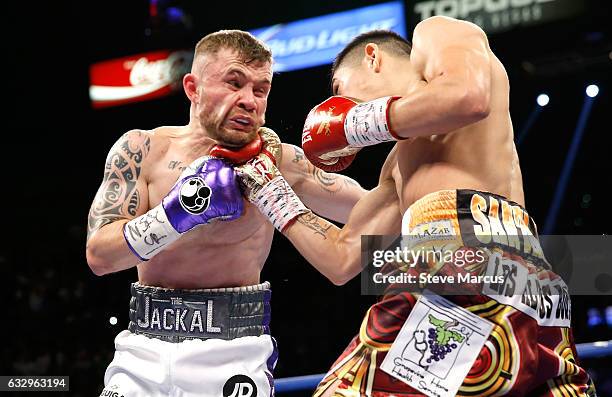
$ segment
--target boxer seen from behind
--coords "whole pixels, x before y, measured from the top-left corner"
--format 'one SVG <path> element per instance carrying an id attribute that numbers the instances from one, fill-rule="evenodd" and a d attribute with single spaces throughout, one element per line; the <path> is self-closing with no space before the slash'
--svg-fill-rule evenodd
<path id="1" fill-rule="evenodd" d="M 385 142 L 395 142 L 380 172 L 379 185 L 359 200 L 342 229 L 309 212 L 301 215 L 283 232 L 309 262 L 336 284 L 343 284 L 361 271 L 361 235 L 403 234 L 413 250 L 447 250 L 453 259 L 466 251 L 478 251 L 469 264 L 434 257 L 423 262 L 388 264 L 389 274 L 407 273 L 466 277 L 470 280 L 492 272 L 508 281 L 506 270 L 515 275 L 516 286 L 460 283 L 443 285 L 455 292 L 443 297 L 435 293 L 439 285 L 426 285 L 434 294 L 412 293 L 397 285 L 389 285 L 383 297 L 367 311 L 360 330 L 315 391 L 315 396 L 449 396 L 500 395 L 525 396 L 595 396 L 591 379 L 578 362 L 570 324 L 571 308 L 566 284 L 551 269 L 540 248 L 535 223 L 524 208 L 522 180 L 509 111 L 509 81 L 503 65 L 491 51 L 485 33 L 474 24 L 445 17 L 432 17 L 416 25 L 412 44 L 390 31 L 371 31 L 358 36 L 337 56 L 332 71 L 333 96 L 311 110 L 306 121 L 302 138 L 304 153 L 320 169 L 336 171 L 347 167 L 361 148 Z M 281 185 L 282 177 L 271 162 L 260 155 L 259 160 L 267 162 L 269 177 L 249 162 L 236 168 L 252 202 L 266 213 L 267 186 Z M 390 350 L 401 352 L 383 365 Z"/>
<path id="2" fill-rule="evenodd" d="M 354 180 L 317 169 L 300 155 L 300 148 L 280 143 L 272 130 L 262 127 L 272 80 L 272 57 L 269 48 L 248 33 L 234 30 L 217 32 L 206 36 L 197 44 L 191 72 L 183 77 L 183 88 L 190 102 L 189 124 L 176 127 L 160 127 L 150 131 L 132 130 L 123 135 L 111 149 L 107 159 L 104 178 L 90 209 L 86 259 L 95 274 L 102 275 L 137 267 L 138 281 L 131 286 L 130 324 L 115 340 L 116 353 L 105 374 L 105 393 L 154 396 L 163 395 L 269 397 L 273 390 L 272 372 L 277 358 L 275 343 L 270 334 L 270 291 L 268 282 L 260 282 L 260 273 L 270 251 L 274 227 L 254 206 L 243 198 L 232 165 L 221 157 L 240 163 L 260 153 L 276 163 L 289 183 L 282 188 L 298 194 L 309 207 L 326 217 L 344 223 L 351 209 L 365 191 Z M 298 199 L 277 212 L 274 225 L 281 230 L 298 215 L 308 211 Z"/>

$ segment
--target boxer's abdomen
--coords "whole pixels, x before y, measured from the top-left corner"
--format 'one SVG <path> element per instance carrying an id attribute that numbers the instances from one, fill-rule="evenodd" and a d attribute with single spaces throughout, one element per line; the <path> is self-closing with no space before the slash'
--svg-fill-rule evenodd
<path id="1" fill-rule="evenodd" d="M 262 220 L 258 211 L 249 206 L 247 210 L 251 212 L 240 219 L 230 222 L 220 222 L 194 229 L 149 261 L 138 265 L 139 280 L 142 284 L 172 288 L 186 288 L 190 289 L 228 287 L 259 284 L 259 276 L 270 250 L 274 230 L 270 223 Z"/>

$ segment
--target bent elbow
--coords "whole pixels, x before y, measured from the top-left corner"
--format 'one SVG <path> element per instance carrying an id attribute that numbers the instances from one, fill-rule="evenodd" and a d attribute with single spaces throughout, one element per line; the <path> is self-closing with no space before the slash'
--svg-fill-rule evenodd
<path id="1" fill-rule="evenodd" d="M 484 90 L 474 89 L 465 91 L 460 100 L 460 105 L 456 108 L 460 109 L 461 114 L 470 124 L 484 119 L 488 117 L 491 109 L 490 102 L 490 94 Z"/>
<path id="2" fill-rule="evenodd" d="M 105 262 L 97 255 L 95 248 L 88 244 L 86 251 L 86 258 L 88 265 L 92 271 L 96 276 L 102 276 L 110 273 L 109 268 Z"/>
<path id="3" fill-rule="evenodd" d="M 333 284 L 337 286 L 341 286 L 347 283 L 357 275 L 355 274 L 359 274 L 360 266 L 360 262 L 352 263 L 355 261 L 348 258 L 344 258 L 339 261 L 339 266 L 333 274 L 328 277 Z M 360 258 L 355 258 L 359 261 L 360 261 Z"/>
<path id="4" fill-rule="evenodd" d="M 93 273 L 97 276 L 102 276 L 107 274 L 111 272 L 110 271 L 108 267 L 102 262 L 98 260 L 88 258 L 87 261 L 89 266 Z"/>
<path id="5" fill-rule="evenodd" d="M 350 282 L 351 277 L 347 277 L 346 275 L 340 274 L 339 275 L 335 275 L 327 278 L 336 286 L 342 286 L 348 282 L 349 280 Z"/>
<path id="6" fill-rule="evenodd" d="M 95 275 L 98 276 L 103 276 L 109 273 L 104 267 L 100 266 L 91 266 L 90 264 L 90 268 Z"/>
<path id="7" fill-rule="evenodd" d="M 486 98 L 477 98 L 471 102 L 470 107 L 468 111 L 468 116 L 475 121 L 479 121 L 484 119 L 489 116 L 491 110 L 490 105 L 490 101 Z"/>

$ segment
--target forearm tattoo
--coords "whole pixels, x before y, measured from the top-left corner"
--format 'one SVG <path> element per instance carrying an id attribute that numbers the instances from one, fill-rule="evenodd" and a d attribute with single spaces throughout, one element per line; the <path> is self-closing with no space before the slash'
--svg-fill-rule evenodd
<path id="1" fill-rule="evenodd" d="M 335 194 L 341 191 L 344 186 L 348 186 L 351 180 L 351 179 L 340 175 L 326 172 L 316 167 L 306 160 L 302 149 L 295 147 L 295 155 L 292 160 L 295 164 L 304 161 L 306 167 L 304 171 L 308 178 L 312 178 L 319 187 L 324 191 L 330 194 Z"/>
<path id="2" fill-rule="evenodd" d="M 136 183 L 141 173 L 141 166 L 150 149 L 150 138 L 139 132 L 125 133 L 111 150 L 106 161 L 103 181 L 95 197 L 89 213 L 88 222 L 88 233 L 87 238 L 89 239 L 93 232 L 118 219 L 123 219 L 135 217 L 139 206 L 141 202 L 140 193 L 136 187 Z"/>
<path id="3" fill-rule="evenodd" d="M 325 239 L 327 239 L 327 234 L 332 225 L 325 221 L 320 218 L 312 213 L 307 213 L 302 215 L 297 218 L 297 222 L 301 223 L 310 229 L 316 234 L 321 235 Z"/>
<path id="4" fill-rule="evenodd" d="M 340 176 L 336 174 L 331 174 L 324 171 L 311 165 L 310 165 L 313 178 L 320 187 L 325 191 L 331 194 L 338 193 L 343 188 L 343 184 L 339 183 L 340 181 Z"/>
<path id="5" fill-rule="evenodd" d="M 361 188 L 361 185 L 356 181 L 348 177 L 346 177 L 345 176 L 344 181 L 345 186 L 350 187 L 357 187 Z"/>
<path id="6" fill-rule="evenodd" d="M 292 158 L 292 162 L 297 163 L 303 160 L 305 156 L 303 150 L 296 147 L 294 148 L 295 152 L 295 155 L 293 159 Z"/>

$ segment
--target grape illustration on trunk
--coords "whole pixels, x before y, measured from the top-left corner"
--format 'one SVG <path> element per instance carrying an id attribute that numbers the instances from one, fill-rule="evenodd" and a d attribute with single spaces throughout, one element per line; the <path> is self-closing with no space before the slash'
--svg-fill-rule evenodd
<path id="1" fill-rule="evenodd" d="M 460 343 L 464 341 L 465 336 L 458 332 L 449 329 L 458 325 L 458 321 L 446 321 L 437 318 L 432 315 L 428 315 L 429 321 L 433 326 L 427 330 L 427 344 L 431 353 L 430 357 L 425 360 L 424 364 L 425 352 L 421 353 L 424 354 L 419 362 L 420 366 L 426 368 L 434 362 L 442 361 L 445 357 L 445 356 L 457 348 Z"/>

